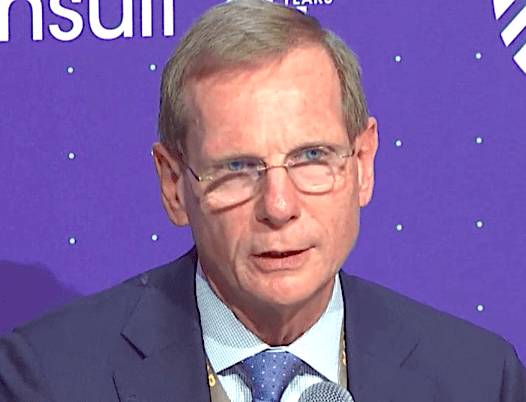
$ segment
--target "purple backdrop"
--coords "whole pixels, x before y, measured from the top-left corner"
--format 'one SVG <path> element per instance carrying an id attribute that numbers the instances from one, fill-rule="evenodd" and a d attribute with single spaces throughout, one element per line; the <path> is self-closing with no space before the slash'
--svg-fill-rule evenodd
<path id="1" fill-rule="evenodd" d="M 372 203 L 363 211 L 361 236 L 344 269 L 375 281 L 499 333 L 515 344 L 522 359 L 526 361 L 526 275 L 525 184 L 526 117 L 525 33 L 519 17 L 526 13 L 526 2 L 509 0 L 382 1 L 356 0 L 311 1 L 291 0 L 291 5 L 301 5 L 344 38 L 360 57 L 370 110 L 379 120 L 380 134 L 376 188 Z M 96 1 L 31 0 L 35 11 L 42 5 L 42 16 L 33 15 L 28 1 L 15 0 L 7 15 L 5 0 L 0 5 L 0 332 L 77 297 L 108 287 L 137 273 L 175 258 L 192 246 L 191 231 L 171 226 L 162 208 L 150 148 L 155 139 L 161 69 L 182 34 L 199 14 L 218 1 L 174 1 L 172 19 L 170 1 L 155 1 L 151 20 L 139 0 L 101 1 L 99 14 L 95 12 Z M 95 17 L 99 17 L 105 27 L 117 27 L 124 15 L 131 21 L 116 39 L 104 39 Z M 77 12 L 77 19 L 69 22 L 57 12 L 59 4 Z M 71 40 L 56 34 L 60 28 Z M 148 37 L 148 21 L 152 22 L 152 34 Z M 42 24 L 42 40 L 39 40 L 39 20 Z"/>

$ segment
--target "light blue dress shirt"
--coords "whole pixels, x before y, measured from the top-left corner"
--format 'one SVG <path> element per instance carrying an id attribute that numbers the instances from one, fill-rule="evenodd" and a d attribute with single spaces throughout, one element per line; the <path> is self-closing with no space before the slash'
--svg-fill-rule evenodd
<path id="1" fill-rule="evenodd" d="M 204 345 L 207 356 L 223 387 L 231 401 L 240 402 L 252 402 L 251 391 L 238 373 L 237 363 L 264 350 L 285 351 L 292 353 L 307 363 L 286 388 L 280 402 L 297 402 L 302 392 L 311 385 L 323 381 L 339 382 L 340 341 L 344 315 L 344 307 L 339 275 L 336 276 L 331 299 L 326 309 L 318 321 L 300 337 L 288 346 L 272 347 L 263 342 L 240 322 L 233 313 L 215 294 L 209 285 L 198 260 L 196 279 L 196 288 L 197 302 L 203 334 Z"/>

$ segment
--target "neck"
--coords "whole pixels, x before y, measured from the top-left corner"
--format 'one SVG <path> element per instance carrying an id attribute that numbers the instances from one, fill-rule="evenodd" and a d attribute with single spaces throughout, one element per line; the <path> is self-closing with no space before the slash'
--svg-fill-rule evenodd
<path id="1" fill-rule="evenodd" d="M 244 300 L 231 300 L 223 294 L 211 280 L 209 282 L 213 290 L 223 303 L 229 307 L 235 315 L 244 325 L 248 329 L 260 339 L 267 344 L 271 346 L 281 346 L 288 345 L 296 340 L 315 324 L 319 319 L 326 309 L 331 298 L 334 285 L 334 278 L 330 283 L 323 287 L 306 301 L 294 305 L 284 306 L 275 306 L 256 303 L 252 298 Z"/>

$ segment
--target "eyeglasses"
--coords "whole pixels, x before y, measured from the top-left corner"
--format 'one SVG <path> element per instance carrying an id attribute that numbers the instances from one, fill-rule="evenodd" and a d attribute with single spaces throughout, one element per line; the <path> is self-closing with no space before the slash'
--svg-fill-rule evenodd
<path id="1" fill-rule="evenodd" d="M 202 184 L 202 193 L 205 201 L 211 209 L 218 209 L 236 205 L 253 197 L 259 189 L 260 180 L 268 170 L 276 168 L 285 168 L 290 178 L 298 190 L 306 193 L 319 194 L 332 191 L 337 177 L 347 158 L 354 156 L 355 150 L 337 150 L 327 146 L 315 146 L 301 149 L 290 154 L 282 164 L 274 165 L 267 165 L 263 160 L 251 157 L 227 160 L 214 165 L 201 175 L 197 174 L 188 164 L 180 153 L 179 158 L 197 181 Z"/>

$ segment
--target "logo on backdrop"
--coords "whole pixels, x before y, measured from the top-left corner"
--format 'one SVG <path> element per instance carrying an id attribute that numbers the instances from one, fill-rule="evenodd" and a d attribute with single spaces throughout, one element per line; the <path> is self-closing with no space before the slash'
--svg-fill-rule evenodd
<path id="1" fill-rule="evenodd" d="M 504 0 L 493 0 L 493 6 L 496 20 L 498 20 L 505 14 L 509 14 L 512 18 L 510 22 L 505 26 L 501 33 L 501 37 L 507 48 L 518 38 L 520 33 L 526 28 L 526 1 Z M 514 54 L 513 59 L 522 71 L 526 74 L 526 43 L 524 43 L 520 49 Z"/>
<path id="2" fill-rule="evenodd" d="M 110 28 L 103 26 L 100 16 L 100 2 L 105 0 L 84 0 L 88 5 L 88 17 L 87 21 L 94 35 L 102 40 L 112 40 L 120 37 L 129 38 L 134 37 L 134 29 L 139 30 L 133 25 L 134 0 L 122 0 L 122 16 L 120 24 L 116 27 Z M 44 17 L 42 0 L 0 0 L 0 42 L 8 42 L 10 38 L 10 8 L 15 3 L 20 3 L 25 7 L 30 6 L 32 41 L 42 41 L 44 36 Z M 73 9 L 63 6 L 59 0 L 47 0 L 49 7 L 45 7 L 53 14 L 70 22 L 72 28 L 64 30 L 57 24 L 48 24 L 49 33 L 57 40 L 67 42 L 77 39 L 82 33 L 84 26 L 84 18 L 80 13 Z M 141 0 L 140 9 L 140 36 L 145 37 L 153 37 L 153 32 L 152 0 Z M 174 0 L 162 0 L 163 22 L 163 35 L 167 37 L 174 35 Z M 74 4 L 81 4 L 83 0 L 69 0 Z M 155 2 L 160 5 L 160 1 Z"/>
<path id="3" fill-rule="evenodd" d="M 285 5 L 285 6 L 294 7 L 307 14 L 309 6 L 328 6 L 333 4 L 335 0 L 266 0 L 268 1 Z M 231 0 L 227 0 L 228 3 Z"/>
<path id="4" fill-rule="evenodd" d="M 136 31 L 141 37 L 153 37 L 153 22 L 152 6 L 153 0 L 140 0 L 140 27 L 134 27 L 133 17 L 134 13 L 134 4 L 139 8 L 138 2 L 133 0 L 118 0 L 122 8 L 122 17 L 118 26 L 110 28 L 102 24 L 100 14 L 101 2 L 114 0 L 84 0 L 89 12 L 87 18 L 74 9 L 74 5 L 80 5 L 83 0 L 70 0 L 71 6 L 67 7 L 61 4 L 61 0 L 43 0 L 31 0 L 0 0 L 0 43 L 10 41 L 10 15 L 13 4 L 20 3 L 22 7 L 29 8 L 31 19 L 31 37 L 33 41 L 42 41 L 44 37 L 44 21 L 50 18 L 43 12 L 48 10 L 55 16 L 68 21 L 70 29 L 63 29 L 59 24 L 53 23 L 46 26 L 51 36 L 57 40 L 67 42 L 75 40 L 82 34 L 86 23 L 95 36 L 104 40 L 112 40 L 123 37 L 131 39 Z M 174 0 L 156 0 L 155 4 L 162 7 L 162 19 L 163 35 L 167 37 L 174 36 Z M 332 5 L 335 0 L 267 0 L 295 8 L 307 13 L 310 6 L 325 6 Z"/>

